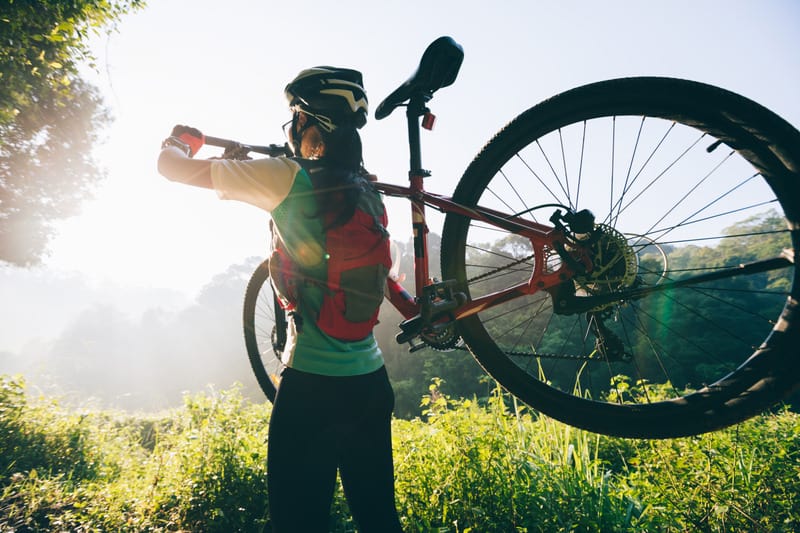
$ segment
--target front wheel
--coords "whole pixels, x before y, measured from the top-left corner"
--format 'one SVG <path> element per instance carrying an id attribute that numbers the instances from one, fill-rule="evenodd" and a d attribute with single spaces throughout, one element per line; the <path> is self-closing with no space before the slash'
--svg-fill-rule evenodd
<path id="1" fill-rule="evenodd" d="M 724 427 L 758 414 L 787 395 L 800 380 L 797 270 L 793 267 L 800 234 L 800 132 L 767 109 L 734 93 L 700 83 L 664 78 L 629 78 L 591 84 L 558 95 L 522 113 L 493 138 L 465 171 L 453 198 L 466 206 L 479 205 L 547 224 L 554 210 L 590 210 L 595 216 L 591 271 L 568 280 L 556 291 L 541 291 L 488 308 L 459 322 L 459 332 L 483 368 L 514 395 L 549 416 L 595 432 L 628 437 L 665 438 L 696 434 Z M 529 279 L 538 261 L 544 270 L 557 269 L 562 258 L 552 249 L 537 257 L 528 239 L 449 213 L 443 228 L 442 265 L 444 278 L 453 279 L 473 299 Z M 571 312 L 553 308 L 558 295 L 621 295 L 591 309 Z M 662 285 L 669 288 L 632 299 L 623 295 Z M 766 265 L 738 271 L 737 265 Z M 696 280 L 677 287 L 673 281 Z M 699 275 L 722 272 L 720 277 Z"/>
<path id="2" fill-rule="evenodd" d="M 279 336 L 284 334 L 285 318 L 283 312 L 277 304 L 269 277 L 269 260 L 265 260 L 256 269 L 251 276 L 246 289 L 243 310 L 243 323 L 245 344 L 250 364 L 259 386 L 270 401 L 274 401 L 281 369 Z"/>

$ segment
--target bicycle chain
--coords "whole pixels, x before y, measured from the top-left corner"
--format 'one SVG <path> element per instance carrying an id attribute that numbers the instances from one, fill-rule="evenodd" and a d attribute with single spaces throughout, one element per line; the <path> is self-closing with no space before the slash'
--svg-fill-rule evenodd
<path id="1" fill-rule="evenodd" d="M 512 267 L 523 263 L 535 258 L 537 254 L 532 254 L 528 256 L 507 264 L 486 272 L 480 275 L 474 277 L 467 280 L 468 285 L 476 281 L 490 276 Z M 548 358 L 573 359 L 581 360 L 586 359 L 594 359 L 589 357 L 584 356 L 560 354 L 549 354 L 545 355 L 539 354 L 534 354 L 530 352 L 515 352 L 504 352 L 510 356 L 539 357 Z M 458 346 L 454 348 L 460 350 L 468 350 L 467 346 Z"/>
<path id="2" fill-rule="evenodd" d="M 520 259 L 516 261 L 497 268 L 467 280 L 468 285 L 475 281 L 488 277 L 494 274 L 502 271 L 506 269 L 517 265 L 523 263 L 536 257 L 536 254 L 532 254 L 528 256 Z"/>
<path id="3" fill-rule="evenodd" d="M 589 361 L 595 361 L 602 362 L 607 360 L 603 357 L 567 354 L 537 354 L 530 352 L 505 351 L 506 356 L 529 357 L 536 357 L 546 359 L 584 360 Z M 535 258 L 537 254 L 532 254 L 527 256 L 474 277 L 467 280 L 468 285 L 474 282 L 493 275 L 507 269 L 526 262 Z M 466 346 L 462 345 L 451 348 L 458 350 L 469 350 Z"/>
<path id="4" fill-rule="evenodd" d="M 589 361 L 606 362 L 606 359 L 603 357 L 567 354 L 537 354 L 529 352 L 503 352 L 508 355 L 522 357 L 535 357 L 545 359 L 557 359 L 574 360 Z"/>
<path id="5" fill-rule="evenodd" d="M 536 354 L 531 352 L 511 351 L 503 351 L 507 356 L 526 357 L 536 357 L 544 359 L 560 359 L 605 362 L 604 358 L 595 356 L 595 357 L 590 356 L 566 354 Z M 453 348 L 455 350 L 469 351 L 469 348 L 465 345 L 460 345 Z"/>
<path id="6" fill-rule="evenodd" d="M 565 354 L 537 354 L 530 352 L 505 352 L 506 356 L 527 357 L 538 357 L 542 359 L 564 359 L 572 361 L 606 361 L 607 359 L 602 356 L 596 356 Z M 532 254 L 527 256 L 474 277 L 467 280 L 468 285 L 474 282 L 488 277 L 535 258 L 537 254 Z M 596 311 L 601 320 L 610 316 L 610 310 L 606 309 Z M 454 349 L 466 350 L 466 346 L 458 346 Z"/>

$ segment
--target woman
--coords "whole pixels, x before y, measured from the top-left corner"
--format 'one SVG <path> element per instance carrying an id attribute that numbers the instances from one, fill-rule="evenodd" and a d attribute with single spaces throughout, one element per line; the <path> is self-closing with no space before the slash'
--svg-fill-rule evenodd
<path id="1" fill-rule="evenodd" d="M 287 342 L 282 359 L 285 364 L 270 420 L 268 458 L 268 485 L 271 523 L 275 532 L 328 532 L 330 510 L 338 470 L 352 514 L 361 532 L 401 532 L 395 505 L 390 421 L 394 398 L 379 348 L 371 332 L 359 340 L 342 340 L 322 330 L 317 321 L 325 294 L 324 286 L 299 280 L 297 293 L 282 295 L 292 310 Z M 381 198 L 365 184 L 359 128 L 367 121 L 367 100 L 360 73 L 349 69 L 317 67 L 302 71 L 285 89 L 293 117 L 287 133 L 297 159 L 280 157 L 254 160 L 196 160 L 191 158 L 203 144 L 203 135 L 195 129 L 177 125 L 164 145 L 158 161 L 159 171 L 170 180 L 215 189 L 221 198 L 244 201 L 269 211 L 286 252 L 307 279 L 324 280 L 326 276 L 326 230 L 347 222 L 364 199 Z M 287 292 L 282 283 L 275 283 L 278 292 Z"/>

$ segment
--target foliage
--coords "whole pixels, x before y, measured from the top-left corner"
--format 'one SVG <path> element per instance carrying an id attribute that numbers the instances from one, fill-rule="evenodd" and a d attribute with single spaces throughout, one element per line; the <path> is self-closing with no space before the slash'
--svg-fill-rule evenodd
<path id="1" fill-rule="evenodd" d="M 104 28 L 111 30 L 123 14 L 143 6 L 142 0 L 125 0 L 114 2 L 103 0 L 85 0 L 65 2 L 57 0 L 11 0 L 0 4 L 0 82 L 4 88 L 0 95 L 0 230 L 0 260 L 27 266 L 40 260 L 50 233 L 49 221 L 71 216 L 102 175 L 92 158 L 91 152 L 99 130 L 109 119 L 94 88 L 80 78 L 79 67 L 92 59 L 88 44 L 89 37 Z"/>
<path id="2" fill-rule="evenodd" d="M 423 400 L 423 418 L 393 422 L 398 508 L 407 531 L 474 532 L 651 531 L 796 531 L 800 525 L 800 511 L 795 504 L 800 485 L 800 416 L 787 412 L 770 413 L 728 430 L 692 438 L 657 441 L 614 439 L 576 430 L 533 413 L 496 389 L 486 402 L 453 399 L 442 393 L 442 381 L 434 380 Z M 0 393 L 0 530 L 33 531 L 267 531 L 266 452 L 269 405 L 244 402 L 238 389 L 187 397 L 183 408 L 161 414 L 132 416 L 108 411 L 69 412 L 53 401 L 27 399 L 21 379 L 1 378 Z M 354 532 L 340 489 L 333 506 L 331 532 Z"/>
<path id="3" fill-rule="evenodd" d="M 642 510 L 639 523 L 645 531 L 658 529 L 667 523 L 674 531 L 797 531 L 800 526 L 800 510 L 796 505 L 798 490 L 797 482 L 800 471 L 800 428 L 795 424 L 784 424 L 785 420 L 797 417 L 784 415 L 766 415 L 724 432 L 671 441 L 642 443 L 623 469 L 624 492 L 636 491 Z M 684 505 L 689 500 L 693 505 Z"/>
<path id="4" fill-rule="evenodd" d="M 545 419 L 538 419 L 513 401 L 509 410 L 506 404 L 509 400 L 497 388 L 485 407 L 472 400 L 453 401 L 439 392 L 438 382 L 434 381 L 430 395 L 423 399 L 428 421 L 396 422 L 401 431 L 396 443 L 398 500 L 408 531 L 620 531 L 631 525 L 630 509 L 634 506 L 629 498 L 614 495 L 610 477 L 595 456 L 596 444 L 600 438 Z"/>
<path id="5" fill-rule="evenodd" d="M 24 393 L 24 382 L 20 379 L 2 378 L 0 382 L 0 495 L 0 528 L 32 526 L 34 531 L 73 530 L 96 523 L 96 517 L 86 514 L 87 505 L 104 505 L 106 488 L 119 482 L 136 469 L 135 465 L 146 457 L 146 450 L 137 444 L 134 433 L 144 420 L 122 421 L 106 413 L 81 413 L 64 411 L 55 401 L 29 403 Z"/>

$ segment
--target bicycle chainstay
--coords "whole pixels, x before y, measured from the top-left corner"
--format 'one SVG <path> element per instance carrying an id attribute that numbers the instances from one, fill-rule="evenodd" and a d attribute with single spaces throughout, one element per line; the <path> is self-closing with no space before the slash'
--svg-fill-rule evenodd
<path id="1" fill-rule="evenodd" d="M 517 357 L 533 357 L 545 359 L 581 360 L 603 362 L 616 361 L 622 361 L 628 359 L 625 357 L 609 357 L 603 353 L 603 350 L 598 347 L 589 355 L 562 354 L 552 353 L 537 353 L 533 350 L 529 351 L 504 351 L 505 355 Z M 530 255 L 511 262 L 466 280 L 468 285 L 480 280 L 490 277 L 493 275 L 531 260 L 535 258 L 537 254 L 530 254 Z M 466 346 L 459 345 L 450 347 L 451 349 L 468 350 Z M 594 318 L 602 323 L 602 319 L 599 315 Z M 604 337 L 599 334 L 598 338 Z"/>

